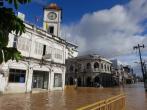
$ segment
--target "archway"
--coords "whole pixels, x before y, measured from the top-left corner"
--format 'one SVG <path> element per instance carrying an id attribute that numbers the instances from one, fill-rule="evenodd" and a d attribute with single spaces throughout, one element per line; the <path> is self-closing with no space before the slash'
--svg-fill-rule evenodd
<path id="1" fill-rule="evenodd" d="M 74 84 L 73 79 L 71 76 L 69 79 L 69 84 L 72 85 Z"/>
<path id="2" fill-rule="evenodd" d="M 78 86 L 81 86 L 81 78 L 79 76 L 78 81 Z"/>
<path id="3" fill-rule="evenodd" d="M 87 68 L 88 70 L 91 69 L 91 64 L 89 63 L 87 63 Z"/>
<path id="4" fill-rule="evenodd" d="M 86 81 L 86 85 L 89 87 L 90 87 L 92 82 L 91 81 L 91 77 L 87 77 Z"/>
<path id="5" fill-rule="evenodd" d="M 96 76 L 94 79 L 94 86 L 99 86 L 100 84 L 100 80 L 99 76 Z"/>
<path id="6" fill-rule="evenodd" d="M 100 63 L 96 62 L 94 64 L 94 69 L 99 68 L 99 64 Z"/>

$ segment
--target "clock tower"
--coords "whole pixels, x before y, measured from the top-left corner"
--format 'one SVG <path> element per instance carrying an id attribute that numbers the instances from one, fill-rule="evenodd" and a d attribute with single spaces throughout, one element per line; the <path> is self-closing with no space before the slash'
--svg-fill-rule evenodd
<path id="1" fill-rule="evenodd" d="M 59 37 L 60 33 L 60 29 L 61 17 L 61 10 L 55 3 L 51 3 L 51 4 L 44 8 L 44 14 L 43 27 L 44 31 L 45 30 L 49 33 L 55 36 Z"/>

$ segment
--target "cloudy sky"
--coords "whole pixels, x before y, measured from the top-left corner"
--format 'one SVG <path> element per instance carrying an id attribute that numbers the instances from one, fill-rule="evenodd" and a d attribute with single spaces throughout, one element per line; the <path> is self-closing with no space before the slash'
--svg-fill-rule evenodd
<path id="1" fill-rule="evenodd" d="M 66 25 L 66 24 L 62 26 L 62 33 L 69 41 L 73 41 L 79 45 L 79 48 L 80 54 L 83 54 L 92 52 L 97 53 L 109 58 L 115 58 L 119 59 L 122 63 L 129 64 L 131 64 L 137 73 L 140 74 L 138 64 L 133 63 L 139 60 L 138 53 L 137 51 L 133 50 L 133 46 L 137 45 L 138 44 L 143 44 L 147 45 L 147 14 L 147 1 L 145 0 L 130 0 L 129 2 L 123 5 L 117 4 L 115 5 L 109 9 L 105 9 L 99 10 L 84 14 L 78 22 L 73 23 L 69 25 Z M 147 48 L 142 49 L 144 61 L 146 58 L 146 52 Z"/>
<path id="2" fill-rule="evenodd" d="M 76 43 L 79 47 L 79 53 L 80 55 L 88 53 L 97 53 L 108 58 L 117 58 L 122 62 L 126 64 L 131 64 L 138 72 L 138 65 L 133 62 L 139 61 L 139 59 L 137 51 L 133 50 L 133 46 L 139 44 L 143 44 L 147 45 L 147 0 L 34 0 L 31 4 L 25 6 L 21 6 L 18 11 L 24 12 L 26 16 L 26 20 L 36 24 L 42 27 L 43 12 L 42 7 L 52 2 L 56 2 L 63 10 L 63 16 L 62 29 L 61 27 L 62 32 L 61 34 L 63 38 L 71 42 Z M 144 61 L 147 56 L 147 47 L 142 49 Z M 37 15 L 40 19 L 40 21 L 36 23 L 35 18 Z M 137 73 L 140 74 L 140 72 Z"/>

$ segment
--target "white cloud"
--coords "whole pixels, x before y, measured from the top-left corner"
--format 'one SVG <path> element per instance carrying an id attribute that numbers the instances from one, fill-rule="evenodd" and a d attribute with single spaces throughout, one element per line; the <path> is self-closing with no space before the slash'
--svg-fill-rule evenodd
<path id="1" fill-rule="evenodd" d="M 105 56 L 110 57 L 125 54 L 132 50 L 133 46 L 143 41 L 144 37 L 140 37 L 139 33 L 140 33 L 144 30 L 143 26 L 139 25 L 141 19 L 137 18 L 137 13 L 135 16 L 130 15 L 133 13 L 132 8 L 134 8 L 134 1 L 135 1 L 139 2 L 136 0 L 134 0 L 126 6 L 123 6 L 117 5 L 113 7 L 112 8 L 85 14 L 77 24 L 73 24 L 69 26 L 64 25 L 62 28 L 62 34 L 66 35 L 66 38 L 71 41 L 77 41 L 79 46 L 80 53 L 84 53 L 85 51 L 92 50 L 97 52 Z M 134 21 L 133 18 L 136 18 Z M 141 9 L 143 8 L 138 8 Z"/>
<path id="2" fill-rule="evenodd" d="M 137 61 L 137 56 L 130 55 L 127 59 L 127 55 L 132 53 L 133 49 L 133 46 L 137 45 L 139 43 L 145 43 L 146 46 L 147 44 L 147 35 L 142 35 L 141 33 L 145 31 L 145 27 L 141 23 L 145 21 L 147 17 L 147 1 L 145 0 L 131 0 L 128 4 L 124 6 L 120 5 L 117 5 L 109 9 L 102 10 L 91 13 L 88 13 L 84 15 L 83 16 L 79 22 L 71 25 L 66 25 L 62 26 L 62 34 L 64 37 L 65 35 L 67 40 L 72 41 L 77 41 L 79 46 L 79 50 L 80 54 L 82 54 L 86 52 L 84 51 L 99 53 L 97 54 L 103 55 L 110 58 L 118 56 L 124 57 L 126 59 L 120 59 L 125 61 L 121 61 L 127 63 L 131 61 L 131 59 L 135 60 L 135 57 Z"/>
<path id="3" fill-rule="evenodd" d="M 129 14 L 133 20 L 138 20 L 136 21 L 141 20 L 145 20 L 147 17 L 147 10 L 146 12 L 147 8 L 147 1 L 145 0 L 131 0 L 131 1 L 126 7 L 128 11 Z"/>

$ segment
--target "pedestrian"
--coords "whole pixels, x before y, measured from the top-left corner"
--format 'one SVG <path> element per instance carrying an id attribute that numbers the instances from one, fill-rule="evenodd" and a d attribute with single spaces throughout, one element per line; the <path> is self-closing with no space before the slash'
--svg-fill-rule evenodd
<path id="1" fill-rule="evenodd" d="M 78 83 L 76 82 L 78 82 L 77 79 L 77 78 L 74 79 L 75 85 L 75 90 L 77 87 Z"/>

